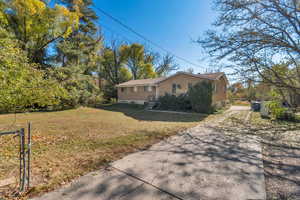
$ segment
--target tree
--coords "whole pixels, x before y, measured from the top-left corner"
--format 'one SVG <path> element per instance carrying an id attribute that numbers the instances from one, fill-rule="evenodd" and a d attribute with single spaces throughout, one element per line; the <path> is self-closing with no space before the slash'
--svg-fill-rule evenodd
<path id="1" fill-rule="evenodd" d="M 168 54 L 164 56 L 163 56 L 162 60 L 159 64 L 155 69 L 155 71 L 158 77 L 159 76 L 166 76 L 171 72 L 179 69 L 178 64 L 176 64 L 173 56 L 169 54 Z"/>
<path id="2" fill-rule="evenodd" d="M 45 78 L 46 74 L 39 70 L 38 69 L 38 65 L 30 63 L 24 51 L 18 46 L 18 41 L 13 40 L 11 35 L 1 28 L 0 29 L 0 99 L 0 112 L 22 111 L 27 108 L 39 107 L 45 107 L 51 105 L 56 105 L 60 103 L 60 99 L 66 96 L 65 90 L 53 79 Z"/>
<path id="3" fill-rule="evenodd" d="M 46 60 L 47 47 L 51 44 L 55 43 L 59 39 L 68 37 L 72 32 L 73 30 L 77 28 L 80 14 L 79 10 L 80 4 L 79 0 L 73 12 L 64 7 L 64 6 L 56 4 L 53 8 L 41 0 L 11 0 L 9 1 L 2 1 L 0 6 L 1 18 L 5 18 L 4 27 L 8 32 L 12 32 L 16 38 L 21 44 L 20 46 L 27 54 L 31 62 L 39 63 L 41 67 L 45 66 Z"/>
<path id="4" fill-rule="evenodd" d="M 107 47 L 103 50 L 101 62 L 100 62 L 98 71 L 97 71 L 99 82 L 103 77 L 107 82 L 107 83 L 104 88 L 104 96 L 108 99 L 117 97 L 117 91 L 115 87 L 118 84 L 129 80 L 132 78 L 131 74 L 127 68 L 126 67 L 126 56 L 122 50 L 122 45 L 117 45 L 116 41 L 112 41 L 111 47 Z"/>
<path id="5" fill-rule="evenodd" d="M 78 28 L 70 34 L 66 40 L 61 40 L 57 47 L 57 60 L 61 62 L 63 66 L 68 65 L 68 63 L 79 65 L 80 64 L 86 66 L 85 73 L 90 74 L 96 66 L 94 62 L 98 54 L 102 47 L 102 37 L 101 33 L 98 33 L 98 27 L 95 25 L 95 21 L 99 19 L 95 12 L 91 7 L 93 4 L 91 0 L 81 0 L 79 9 L 78 7 L 78 0 L 61 0 L 60 2 L 68 7 L 69 10 L 74 11 L 78 10 L 80 14 L 79 19 L 79 24 Z"/>
<path id="6" fill-rule="evenodd" d="M 85 68 L 81 66 L 73 65 L 75 66 L 61 67 L 48 70 L 48 75 L 56 79 L 60 85 L 64 88 L 68 95 L 61 99 L 61 103 L 60 105 L 62 109 L 78 107 L 80 105 L 87 105 L 99 103 L 101 102 L 101 94 L 99 90 L 96 86 L 94 78 L 90 75 L 86 75 L 83 73 Z"/>
<path id="7" fill-rule="evenodd" d="M 134 44 L 128 45 L 122 45 L 121 47 L 121 51 L 124 56 L 125 56 L 126 60 L 127 67 L 128 67 L 132 74 L 133 79 L 153 78 L 157 75 L 156 74 L 153 67 L 153 57 L 151 54 L 147 54 L 143 45 L 135 43 Z"/>
<path id="8" fill-rule="evenodd" d="M 230 68 L 243 79 L 249 79 L 258 82 L 263 82 L 282 89 L 287 90 L 300 95 L 300 70 L 299 66 L 300 50 L 300 13 L 299 2 L 295 0 L 250 0 L 246 1 L 242 0 L 215 0 L 215 6 L 220 13 L 219 17 L 214 24 L 216 28 L 208 31 L 205 38 L 199 38 L 198 43 L 208 50 L 209 54 L 215 58 L 220 60 L 225 59 L 230 62 Z M 282 73 L 273 67 L 283 62 L 288 63 L 288 68 L 291 73 Z"/>
<path id="9" fill-rule="evenodd" d="M 193 74 L 194 73 L 194 69 L 190 67 L 191 68 L 186 69 L 185 71 L 188 73 Z"/>
<path id="10" fill-rule="evenodd" d="M 127 81 L 132 77 L 126 67 L 126 56 L 122 50 L 122 47 L 117 45 L 116 42 L 112 42 L 112 43 L 111 47 L 108 47 L 103 50 L 102 56 L 102 60 L 101 64 L 100 64 L 102 68 L 99 72 L 99 75 L 101 75 L 106 78 L 106 79 L 110 84 L 115 85 Z"/>

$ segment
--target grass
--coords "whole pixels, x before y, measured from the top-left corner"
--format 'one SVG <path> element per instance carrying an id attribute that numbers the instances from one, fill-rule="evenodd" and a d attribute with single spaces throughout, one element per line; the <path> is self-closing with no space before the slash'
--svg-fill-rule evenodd
<path id="1" fill-rule="evenodd" d="M 27 122 L 32 122 L 33 130 L 32 181 L 33 187 L 28 194 L 30 196 L 55 189 L 60 185 L 68 182 L 77 177 L 99 168 L 103 167 L 107 163 L 118 159 L 127 154 L 141 149 L 146 148 L 164 138 L 175 134 L 184 129 L 194 126 L 206 116 L 195 114 L 184 115 L 167 113 L 159 113 L 144 111 L 139 107 L 131 105 L 112 105 L 99 108 L 84 108 L 55 112 L 39 112 L 33 113 L 17 114 L 15 124 L 11 126 L 15 119 L 13 114 L 0 115 L 0 131 L 15 128 L 25 127 Z M 0 141 L 0 180 L 13 176 L 18 176 L 18 151 L 17 147 L 18 143 L 18 139 L 11 136 L 1 136 Z"/>

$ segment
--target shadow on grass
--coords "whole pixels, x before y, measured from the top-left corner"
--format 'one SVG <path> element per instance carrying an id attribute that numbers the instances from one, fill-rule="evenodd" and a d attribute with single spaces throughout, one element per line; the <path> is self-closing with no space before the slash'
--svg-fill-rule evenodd
<path id="1" fill-rule="evenodd" d="M 239 186 L 232 183 L 238 183 L 243 185 L 249 189 L 253 195 L 259 194 L 260 190 L 259 185 L 262 175 L 261 171 L 254 170 L 262 168 L 260 154 L 255 148 L 248 148 L 248 138 L 227 136 L 210 126 L 211 133 L 205 133 L 202 129 L 191 132 L 183 133 L 180 137 L 165 141 L 152 148 L 146 149 L 142 152 L 134 157 L 124 158 L 123 162 L 125 166 L 120 168 L 118 164 L 113 165 L 113 168 L 109 168 L 105 171 L 94 176 L 86 176 L 72 186 L 63 191 L 64 194 L 71 194 L 64 199 L 71 196 L 74 199 L 99 199 L 108 200 L 112 199 L 135 200 L 155 199 L 160 200 L 173 199 L 188 199 L 192 200 L 201 199 L 232 199 L 231 193 L 232 189 Z M 218 191 L 217 196 L 224 198 L 211 197 L 216 193 L 211 191 Z M 48 199 L 63 199 L 62 196 L 53 197 Z M 222 191 L 231 191 L 223 194 Z M 235 199 L 246 199 L 237 197 Z"/>
<path id="2" fill-rule="evenodd" d="M 131 117 L 137 120 L 146 121 L 155 121 L 174 122 L 199 122 L 206 118 L 208 115 L 204 114 L 190 113 L 184 114 L 161 112 L 156 112 L 146 111 L 142 105 L 126 104 L 114 104 L 112 105 L 106 105 L 98 106 L 97 108 L 109 111 L 116 112 L 120 112 L 124 114 L 129 117 Z"/>

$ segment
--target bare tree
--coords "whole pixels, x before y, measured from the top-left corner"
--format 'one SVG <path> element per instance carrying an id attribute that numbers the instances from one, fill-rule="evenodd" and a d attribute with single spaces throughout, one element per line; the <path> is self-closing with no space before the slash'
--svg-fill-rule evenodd
<path id="1" fill-rule="evenodd" d="M 215 0 L 214 4 L 216 9 L 221 13 L 214 24 L 216 30 L 208 30 L 205 38 L 200 38 L 197 42 L 203 46 L 213 58 L 222 60 L 223 59 L 230 63 L 230 68 L 243 79 L 264 82 L 270 84 L 278 88 L 291 91 L 296 94 L 300 94 L 300 68 L 299 64 L 300 52 L 300 11 L 299 0 Z M 277 67 L 284 64 L 288 67 Z M 282 71 L 287 69 L 287 73 Z"/>
<path id="2" fill-rule="evenodd" d="M 176 63 L 175 62 L 174 57 L 172 55 L 168 54 L 164 56 L 163 56 L 162 60 L 158 65 L 155 70 L 158 76 L 164 76 L 168 75 L 171 71 L 174 71 L 179 69 L 179 65 Z"/>

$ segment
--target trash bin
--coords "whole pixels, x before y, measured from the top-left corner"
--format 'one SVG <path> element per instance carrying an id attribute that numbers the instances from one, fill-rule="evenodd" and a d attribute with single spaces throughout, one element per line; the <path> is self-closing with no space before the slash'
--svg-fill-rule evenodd
<path id="1" fill-rule="evenodd" d="M 252 101 L 254 102 L 251 102 L 251 107 L 252 111 L 257 112 L 259 112 L 261 107 L 261 102 L 256 101 Z"/>

